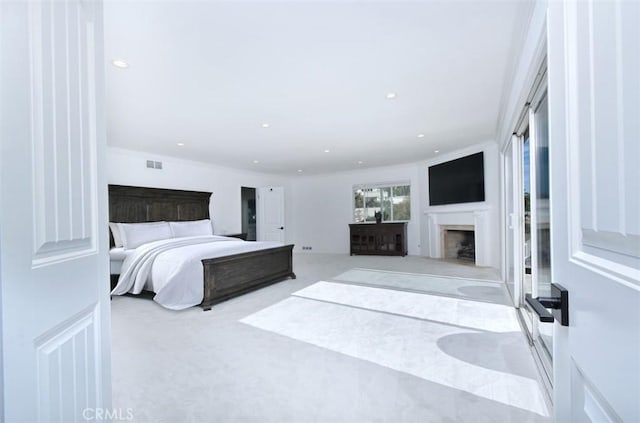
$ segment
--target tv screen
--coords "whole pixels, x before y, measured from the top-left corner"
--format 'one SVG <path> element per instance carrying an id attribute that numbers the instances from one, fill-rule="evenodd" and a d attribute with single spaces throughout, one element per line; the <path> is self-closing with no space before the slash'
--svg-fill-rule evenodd
<path id="1" fill-rule="evenodd" d="M 485 201 L 483 152 L 475 154 L 447 162 L 428 167 L 429 185 L 429 202 L 431 206 L 472 202 Z"/>

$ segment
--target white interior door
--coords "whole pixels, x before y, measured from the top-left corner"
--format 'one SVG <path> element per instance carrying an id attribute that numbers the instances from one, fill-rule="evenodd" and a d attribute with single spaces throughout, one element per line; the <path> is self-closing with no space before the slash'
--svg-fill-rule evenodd
<path id="1" fill-rule="evenodd" d="M 4 421 L 17 422 L 82 421 L 104 415 L 104 409 L 110 407 L 109 296 L 106 182 L 102 164 L 105 156 L 102 27 L 102 6 L 98 1 L 1 2 L 0 7 L 0 61 L 2 65 L 0 79 L 0 144 L 1 148 L 0 191 L 0 239 L 3 340 Z"/>
<path id="2" fill-rule="evenodd" d="M 550 146 L 551 171 L 552 279 L 567 288 L 569 293 L 569 326 L 554 323 L 554 405 L 557 421 L 640 422 L 640 77 L 640 2 L 611 0 L 604 2 L 550 2 L 548 15 Z"/>
<path id="3" fill-rule="evenodd" d="M 267 187 L 258 189 L 258 229 L 258 241 L 273 241 L 283 243 L 285 242 L 284 188 L 280 187 Z"/>

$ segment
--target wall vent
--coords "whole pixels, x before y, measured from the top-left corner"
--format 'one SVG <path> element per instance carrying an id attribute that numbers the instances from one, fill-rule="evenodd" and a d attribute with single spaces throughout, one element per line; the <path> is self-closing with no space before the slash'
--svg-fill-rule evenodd
<path id="1" fill-rule="evenodd" d="M 156 169 L 162 169 L 162 162 L 158 161 L 148 160 L 146 162 L 146 166 L 147 168 Z"/>

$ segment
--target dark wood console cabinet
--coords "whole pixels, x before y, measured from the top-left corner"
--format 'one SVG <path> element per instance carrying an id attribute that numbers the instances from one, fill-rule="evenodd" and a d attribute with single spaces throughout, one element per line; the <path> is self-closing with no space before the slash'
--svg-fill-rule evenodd
<path id="1" fill-rule="evenodd" d="M 407 222 L 401 223 L 372 223 L 350 224 L 350 255 L 390 255 L 407 256 Z"/>

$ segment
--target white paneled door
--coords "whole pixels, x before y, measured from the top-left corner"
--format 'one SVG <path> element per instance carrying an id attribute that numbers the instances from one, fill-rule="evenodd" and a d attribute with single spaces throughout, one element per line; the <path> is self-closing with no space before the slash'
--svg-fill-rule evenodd
<path id="1" fill-rule="evenodd" d="M 280 187 L 266 187 L 259 188 L 257 193 L 258 197 L 257 206 L 258 204 L 258 241 L 276 241 L 284 244 L 285 238 L 284 188 Z"/>
<path id="2" fill-rule="evenodd" d="M 106 416 L 110 404 L 109 301 L 106 183 L 102 162 L 106 156 L 103 77 L 102 5 L 95 1 L 12 1 L 0 3 L 0 107 L 1 168 L 0 173 L 0 243 L 4 410 L 4 422 L 84 421 Z"/>
<path id="3" fill-rule="evenodd" d="M 556 320 L 553 330 L 554 407 L 557 422 L 595 421 L 600 422 L 640 422 L 640 99 L 640 1 L 584 1 L 550 2 L 548 17 L 549 133 L 551 183 L 552 281 L 569 289 L 569 325 L 561 326 Z"/>

